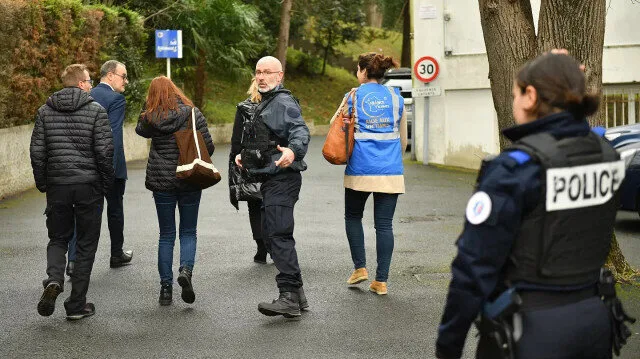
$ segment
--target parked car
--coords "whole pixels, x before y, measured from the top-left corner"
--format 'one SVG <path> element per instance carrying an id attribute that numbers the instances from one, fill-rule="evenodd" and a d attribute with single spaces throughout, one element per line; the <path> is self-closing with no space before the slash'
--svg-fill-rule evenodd
<path id="1" fill-rule="evenodd" d="M 412 72 L 410 68 L 395 68 L 386 72 L 381 83 L 386 86 L 397 88 L 400 90 L 401 95 L 404 99 L 404 110 L 407 115 L 408 143 L 408 149 L 411 149 L 411 138 L 413 115 L 412 108 L 413 110 L 412 87 Z"/>
<path id="2" fill-rule="evenodd" d="M 605 133 L 605 138 L 607 138 L 616 150 L 621 154 L 626 151 L 636 149 L 636 153 L 632 155 L 628 163 L 625 175 L 625 179 L 620 188 L 620 210 L 635 211 L 640 215 L 640 124 L 634 124 L 630 125 L 620 126 L 607 129 Z"/>

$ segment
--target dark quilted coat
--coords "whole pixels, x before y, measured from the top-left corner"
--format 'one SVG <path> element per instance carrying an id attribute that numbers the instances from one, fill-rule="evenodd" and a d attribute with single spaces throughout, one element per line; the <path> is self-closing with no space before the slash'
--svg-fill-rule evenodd
<path id="1" fill-rule="evenodd" d="M 152 116 L 150 120 L 141 115 L 136 128 L 137 134 L 143 137 L 152 138 L 146 173 L 145 187 L 155 192 L 180 192 L 199 191 L 199 187 L 177 179 L 176 174 L 179 152 L 173 133 L 181 129 L 185 129 L 191 121 L 191 107 L 179 102 L 179 111 L 170 111 L 166 118 L 162 119 Z M 199 109 L 195 108 L 196 122 L 196 129 L 201 132 L 210 155 L 214 153 L 214 145 L 207 127 L 206 119 Z"/>
<path id="2" fill-rule="evenodd" d="M 46 192 L 48 186 L 57 185 L 95 183 L 106 193 L 113 182 L 113 143 L 112 134 L 106 110 L 101 106 L 86 92 L 76 87 L 67 87 L 53 94 L 37 112 L 36 119 L 30 143 L 30 155 L 36 187 L 42 192 Z"/>

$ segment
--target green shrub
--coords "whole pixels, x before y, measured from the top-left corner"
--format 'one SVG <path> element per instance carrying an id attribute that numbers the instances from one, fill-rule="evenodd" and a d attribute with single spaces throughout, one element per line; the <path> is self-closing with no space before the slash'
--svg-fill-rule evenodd
<path id="1" fill-rule="evenodd" d="M 316 75 L 321 73 L 322 69 L 322 59 L 316 56 L 308 54 L 304 52 L 290 48 L 289 48 L 287 52 L 287 71 L 290 72 L 300 73 L 310 75 Z"/>
<path id="2" fill-rule="evenodd" d="M 8 127 L 32 122 L 36 111 L 49 95 L 62 87 L 59 76 L 66 66 L 73 63 L 83 63 L 87 65 L 93 78 L 98 80 L 100 66 L 105 60 L 116 59 L 126 64 L 132 80 L 126 92 L 129 108 L 128 117 L 134 117 L 133 109 L 138 108 L 146 90 L 144 81 L 137 81 L 142 75 L 146 36 L 141 17 L 134 12 L 116 7 L 96 6 L 83 6 L 81 0 L 0 0 L 0 67 L 4 69 L 0 73 L 0 127 Z"/>

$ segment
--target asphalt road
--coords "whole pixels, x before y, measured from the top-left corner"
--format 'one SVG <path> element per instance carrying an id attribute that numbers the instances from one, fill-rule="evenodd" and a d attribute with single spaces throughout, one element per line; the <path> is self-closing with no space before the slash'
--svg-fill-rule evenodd
<path id="1" fill-rule="evenodd" d="M 41 281 L 44 277 L 47 236 L 44 216 L 45 196 L 33 190 L 0 203 L 0 358 L 369 358 L 433 358 L 435 339 L 450 276 L 449 265 L 455 253 L 454 241 L 462 227 L 462 215 L 475 178 L 473 173 L 447 170 L 406 162 L 406 194 L 399 198 L 394 224 L 396 240 L 389 281 L 389 296 L 378 296 L 368 292 L 366 283 L 350 289 L 345 282 L 353 267 L 344 230 L 342 174 L 343 167 L 330 165 L 321 157 L 322 138 L 313 138 L 308 156 L 309 170 L 304 173 L 302 191 L 295 211 L 297 248 L 310 309 L 298 320 L 262 316 L 257 310 L 257 303 L 277 298 L 274 264 L 260 265 L 252 262 L 255 246 L 251 236 L 246 204 L 238 212 L 229 204 L 226 171 L 227 145 L 218 145 L 213 160 L 223 173 L 223 181 L 203 194 L 199 215 L 197 256 L 193 279 L 196 301 L 192 306 L 181 302 L 177 284 L 172 307 L 158 306 L 159 280 L 157 270 L 157 249 L 158 227 L 153 199 L 144 186 L 145 161 L 130 163 L 125 200 L 125 249 L 134 249 L 134 259 L 129 267 L 109 269 L 109 237 L 105 218 L 88 296 L 96 306 L 96 315 L 77 322 L 66 322 L 62 303 L 70 288 L 59 297 L 55 313 L 50 317 L 40 317 L 35 309 L 42 290 Z M 616 230 L 621 246 L 632 266 L 640 267 L 640 217 L 634 213 L 620 213 Z M 375 271 L 375 247 L 372 206 L 369 202 L 365 214 L 366 249 L 370 272 Z M 640 290 L 626 287 L 623 294 L 629 312 L 640 318 Z M 640 340 L 634 335 L 624 349 L 622 358 L 640 358 Z M 463 357 L 473 358 L 476 330 L 471 329 Z M 177 272 L 178 251 L 176 247 L 174 267 Z M 634 333 L 640 331 L 640 325 L 632 327 Z"/>

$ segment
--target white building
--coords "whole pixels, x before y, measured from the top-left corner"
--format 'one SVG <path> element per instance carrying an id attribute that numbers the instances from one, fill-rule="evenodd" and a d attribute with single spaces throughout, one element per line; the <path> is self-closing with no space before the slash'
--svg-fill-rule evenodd
<path id="1" fill-rule="evenodd" d="M 481 159 L 487 155 L 499 152 L 497 117 L 494 109 L 488 76 L 489 69 L 481 25 L 478 0 L 412 0 L 413 45 L 412 52 L 413 64 L 423 56 L 432 56 L 438 61 L 440 68 L 438 77 L 428 85 L 442 90 L 439 96 L 415 98 L 414 128 L 415 140 L 414 150 L 416 159 L 422 162 L 477 169 Z M 640 3 L 628 0 L 612 0 L 607 12 L 603 61 L 603 80 L 609 126 L 639 122 L 640 96 Z M 534 22 L 537 26 L 540 0 L 532 0 Z M 413 83 L 414 88 L 426 86 L 414 76 Z"/>

